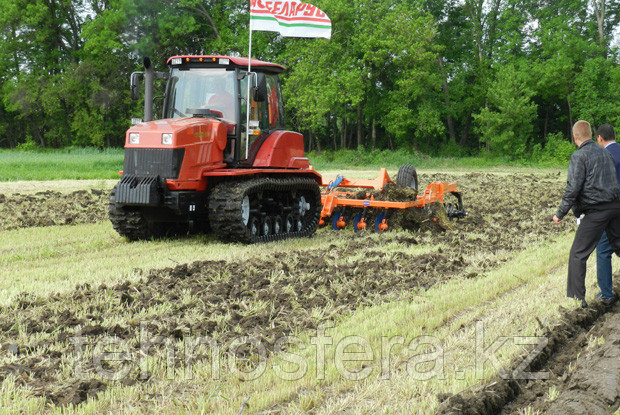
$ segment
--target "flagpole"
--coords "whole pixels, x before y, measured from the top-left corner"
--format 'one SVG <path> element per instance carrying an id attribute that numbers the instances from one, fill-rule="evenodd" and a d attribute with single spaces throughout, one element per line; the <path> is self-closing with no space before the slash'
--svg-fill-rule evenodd
<path id="1" fill-rule="evenodd" d="M 252 48 L 252 18 L 250 13 L 249 34 L 249 45 L 248 64 L 247 87 L 247 107 L 246 112 L 247 116 L 246 123 L 246 139 L 245 158 L 247 159 L 249 156 L 250 127 L 250 122 L 251 100 L 250 94 L 251 74 L 250 76 L 251 70 Z"/>

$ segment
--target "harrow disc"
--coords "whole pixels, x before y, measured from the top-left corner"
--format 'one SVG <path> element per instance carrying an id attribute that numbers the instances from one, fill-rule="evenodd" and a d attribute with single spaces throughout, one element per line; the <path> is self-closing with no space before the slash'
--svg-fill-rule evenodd
<path id="1" fill-rule="evenodd" d="M 383 212 L 378 214 L 375 220 L 375 226 L 374 228 L 376 232 L 382 232 L 382 230 L 380 228 L 380 226 L 385 218 L 385 214 Z"/>
<path id="2" fill-rule="evenodd" d="M 359 232 L 365 228 L 365 223 L 361 230 L 359 224 L 363 221 L 363 217 L 362 213 L 359 213 L 354 217 L 353 222 L 353 228 L 355 233 Z"/>
<path id="3" fill-rule="evenodd" d="M 346 221 L 343 220 L 341 223 L 341 218 L 343 218 L 341 211 L 335 211 L 332 215 L 332 227 L 334 230 L 339 231 L 345 228 L 346 226 Z"/>

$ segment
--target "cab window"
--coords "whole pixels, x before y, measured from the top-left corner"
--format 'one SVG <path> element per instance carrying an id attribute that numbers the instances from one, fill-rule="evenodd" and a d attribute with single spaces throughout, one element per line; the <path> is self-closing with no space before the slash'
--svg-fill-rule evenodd
<path id="1" fill-rule="evenodd" d="M 267 82 L 268 102 L 268 123 L 270 129 L 280 129 L 284 127 L 283 116 L 283 110 L 280 86 L 277 75 L 268 75 L 266 78 Z"/>

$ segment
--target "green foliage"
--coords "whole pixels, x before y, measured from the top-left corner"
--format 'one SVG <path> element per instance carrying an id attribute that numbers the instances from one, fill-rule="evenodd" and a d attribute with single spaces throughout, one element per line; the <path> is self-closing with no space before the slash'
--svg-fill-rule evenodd
<path id="1" fill-rule="evenodd" d="M 19 143 L 16 147 L 17 150 L 21 152 L 38 152 L 41 148 L 33 141 L 31 137 L 27 137 L 25 141 L 21 143 Z"/>
<path id="2" fill-rule="evenodd" d="M 435 75 L 436 48 L 433 44 L 434 30 L 431 16 L 412 3 L 406 2 L 355 0 L 351 1 L 327 0 L 315 3 L 329 14 L 335 27 L 332 40 L 291 40 L 284 53 L 285 63 L 291 67 L 285 83 L 284 93 L 289 109 L 294 115 L 294 122 L 302 128 L 318 129 L 330 113 L 342 118 L 347 118 L 347 112 L 354 112 L 360 104 L 366 119 L 374 119 L 391 134 L 399 138 L 410 137 L 402 145 L 412 144 L 411 132 L 415 131 L 424 136 L 441 131 L 443 126 L 431 107 L 424 100 L 437 87 L 438 81 Z"/>
<path id="3" fill-rule="evenodd" d="M 571 123 L 582 117 L 597 126 L 606 121 L 620 128 L 620 65 L 617 34 L 620 6 L 608 1 L 601 34 L 591 5 L 585 0 L 565 0 L 550 2 L 497 1 L 383 0 L 317 0 L 312 2 L 325 11 L 334 23 L 332 40 L 283 38 L 271 32 L 254 32 L 253 57 L 284 63 L 289 71 L 283 76 L 288 128 L 313 135 L 313 148 L 336 150 L 358 148 L 401 149 L 457 158 L 486 151 L 485 157 L 527 161 L 531 154 L 541 154 L 548 145 L 541 137 L 569 137 Z M 128 74 L 140 69 L 143 56 L 150 56 L 157 70 L 166 70 L 165 59 L 174 54 L 248 54 L 248 0 L 0 0 L 0 147 L 20 148 L 82 146 L 102 148 L 121 146 L 130 118 L 142 116 L 141 103 L 129 100 Z M 164 82 L 157 82 L 157 94 L 164 92 Z"/>
<path id="4" fill-rule="evenodd" d="M 414 153 L 401 149 L 395 151 L 381 150 L 367 150 L 362 147 L 355 150 L 340 150 L 335 152 L 327 151 L 320 154 L 312 151 L 309 155 L 310 160 L 314 167 L 320 170 L 335 168 L 351 168 L 370 167 L 374 168 L 399 166 L 403 164 L 416 164 L 420 158 Z"/>
<path id="5" fill-rule="evenodd" d="M 577 148 L 570 142 L 565 139 L 561 133 L 557 133 L 555 134 L 550 134 L 547 139 L 544 149 L 540 144 L 536 144 L 533 148 L 531 158 L 534 163 L 550 163 L 567 164 L 572 154 Z"/>
<path id="6" fill-rule="evenodd" d="M 534 93 L 527 85 L 527 77 L 524 72 L 517 70 L 513 65 L 507 65 L 500 68 L 497 73 L 496 78 L 490 86 L 488 93 L 488 107 L 483 108 L 480 113 L 474 116 L 481 136 L 481 141 L 487 143 L 491 152 L 499 155 L 519 157 L 524 153 L 527 140 L 533 129 L 533 122 L 535 118 L 537 106 L 531 100 Z"/>
<path id="7" fill-rule="evenodd" d="M 565 141 L 561 142 L 561 135 L 557 135 L 558 142 L 553 142 L 549 148 L 541 151 L 539 146 L 535 147 L 537 151 L 530 153 L 525 153 L 518 161 L 511 157 L 494 156 L 487 153 L 475 156 L 470 156 L 454 149 L 454 153 L 446 151 L 436 156 L 431 157 L 420 153 L 412 152 L 401 149 L 395 151 L 381 150 L 368 150 L 361 148 L 353 150 L 325 151 L 321 153 L 311 151 L 308 156 L 313 167 L 321 173 L 322 171 L 346 169 L 364 169 L 375 170 L 383 167 L 395 169 L 404 164 L 413 164 L 416 168 L 427 169 L 444 169 L 448 171 L 457 168 L 480 168 L 501 166 L 566 167 L 568 159 L 575 148 Z"/>
<path id="8" fill-rule="evenodd" d="M 587 60 L 582 70 L 576 78 L 576 84 L 573 96 L 576 118 L 588 120 L 595 127 L 605 123 L 610 123 L 620 127 L 620 67 L 601 57 Z"/>
<path id="9" fill-rule="evenodd" d="M 441 143 L 438 150 L 437 155 L 441 157 L 464 157 L 468 155 L 467 150 L 454 141 L 449 139 L 448 141 Z"/>

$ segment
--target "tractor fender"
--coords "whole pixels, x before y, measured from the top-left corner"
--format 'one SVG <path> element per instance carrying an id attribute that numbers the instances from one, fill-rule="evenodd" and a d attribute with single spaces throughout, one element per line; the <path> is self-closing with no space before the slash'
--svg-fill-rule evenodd
<path id="1" fill-rule="evenodd" d="M 269 135 L 262 144 L 256 155 L 253 165 L 254 168 L 285 168 L 304 169 L 309 167 L 309 162 L 304 153 L 304 148 L 303 135 L 295 132 L 287 131 L 275 131 Z"/>

